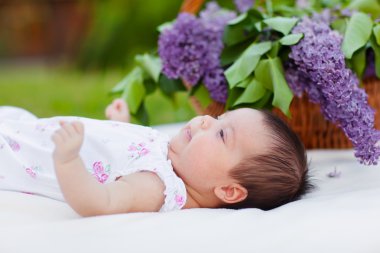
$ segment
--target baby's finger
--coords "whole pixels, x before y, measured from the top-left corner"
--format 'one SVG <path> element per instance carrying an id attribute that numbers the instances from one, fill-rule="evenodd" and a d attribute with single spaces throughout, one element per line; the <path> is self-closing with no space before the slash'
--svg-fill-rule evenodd
<path id="1" fill-rule="evenodd" d="M 66 123 L 62 126 L 62 130 L 63 128 L 67 133 L 70 136 L 74 136 L 76 133 L 76 131 L 72 123 Z"/>
<path id="2" fill-rule="evenodd" d="M 66 138 L 70 136 L 70 132 L 69 134 L 67 127 L 69 124 L 69 122 L 62 120 L 61 121 L 60 119 L 59 124 L 61 127 L 61 129 L 57 130 L 58 133 L 62 135 L 62 137 L 65 137 Z"/>
<path id="3" fill-rule="evenodd" d="M 63 140 L 62 136 L 60 135 L 58 131 L 57 131 L 55 132 L 54 132 L 52 136 L 51 137 L 51 138 L 56 145 L 62 142 Z"/>
<path id="4" fill-rule="evenodd" d="M 55 134 L 60 136 L 62 140 L 66 140 L 65 139 L 69 138 L 69 134 L 67 132 L 64 128 L 61 128 L 57 130 L 56 129 Z"/>
<path id="5" fill-rule="evenodd" d="M 73 127 L 77 134 L 82 135 L 84 134 L 84 126 L 82 122 L 78 121 L 74 121 L 72 124 Z"/>
<path id="6" fill-rule="evenodd" d="M 64 125 L 68 124 L 68 122 L 63 120 L 61 120 L 60 119 L 59 124 L 62 128 Z"/>
<path id="7" fill-rule="evenodd" d="M 105 110 L 105 114 L 106 118 L 110 119 L 109 118 L 111 117 L 113 108 L 112 109 L 112 105 L 108 105 Z"/>
<path id="8" fill-rule="evenodd" d="M 116 100 L 115 101 L 116 109 L 121 112 L 123 112 L 128 111 L 128 107 L 126 103 L 123 99 L 118 99 Z"/>

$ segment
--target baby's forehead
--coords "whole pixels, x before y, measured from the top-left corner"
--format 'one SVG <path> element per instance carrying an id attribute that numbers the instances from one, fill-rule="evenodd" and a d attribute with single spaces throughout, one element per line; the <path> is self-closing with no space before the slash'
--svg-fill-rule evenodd
<path id="1" fill-rule="evenodd" d="M 235 129 L 235 140 L 244 151 L 248 151 L 250 154 L 255 153 L 261 153 L 269 145 L 270 141 L 268 134 L 269 129 L 265 126 L 263 121 L 264 117 L 261 111 L 253 109 L 247 108 L 243 108 L 227 112 L 226 116 L 234 127 Z"/>
<path id="2" fill-rule="evenodd" d="M 231 120 L 236 124 L 241 124 L 249 126 L 256 128 L 261 128 L 261 125 L 263 128 L 263 115 L 261 111 L 249 108 L 241 108 L 239 109 L 233 110 L 225 112 L 224 116 L 226 117 L 230 117 Z"/>

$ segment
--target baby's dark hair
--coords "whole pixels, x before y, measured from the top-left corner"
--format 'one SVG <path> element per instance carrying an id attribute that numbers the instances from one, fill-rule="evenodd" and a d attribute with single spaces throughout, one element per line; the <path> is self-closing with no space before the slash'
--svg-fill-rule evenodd
<path id="1" fill-rule="evenodd" d="M 224 207 L 233 209 L 248 208 L 259 208 L 263 210 L 269 210 L 275 208 L 292 201 L 298 200 L 303 195 L 315 187 L 310 183 L 309 168 L 305 147 L 300 139 L 284 121 L 270 111 L 266 110 L 262 110 L 263 120 L 263 125 L 269 132 L 268 137 L 272 140 L 264 153 L 254 154 L 244 159 L 236 166 L 229 173 L 231 177 L 239 182 L 248 192 L 247 198 L 241 202 L 226 206 Z"/>

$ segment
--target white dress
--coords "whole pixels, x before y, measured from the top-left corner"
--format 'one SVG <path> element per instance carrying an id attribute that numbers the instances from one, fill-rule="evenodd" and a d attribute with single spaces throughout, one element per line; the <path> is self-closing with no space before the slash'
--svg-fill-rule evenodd
<path id="1" fill-rule="evenodd" d="M 186 201 L 186 189 L 184 183 L 174 172 L 171 161 L 167 159 L 169 137 L 151 128 L 137 125 L 113 121 L 91 119 L 79 117 L 58 117 L 37 119 L 33 114 L 19 108 L 2 106 L 0 110 L 0 190 L 8 190 L 40 195 L 63 201 L 64 199 L 58 184 L 53 166 L 52 153 L 54 146 L 51 137 L 55 130 L 59 128 L 59 120 L 67 121 L 78 120 L 84 124 L 85 130 L 84 140 L 80 153 L 87 170 L 101 183 L 113 182 L 117 177 L 140 171 L 150 171 L 156 173 L 165 184 L 165 202 L 159 211 L 168 211 L 181 209 Z"/>

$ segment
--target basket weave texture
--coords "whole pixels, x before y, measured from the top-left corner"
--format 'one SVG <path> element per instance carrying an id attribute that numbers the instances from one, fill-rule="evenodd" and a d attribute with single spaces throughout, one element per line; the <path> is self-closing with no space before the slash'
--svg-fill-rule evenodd
<path id="1" fill-rule="evenodd" d="M 285 116 L 279 109 L 275 108 L 273 112 L 289 124 L 290 126 L 302 140 L 307 149 L 337 149 L 352 148 L 352 144 L 341 129 L 325 119 L 320 110 L 320 106 L 316 104 L 312 104 L 304 94 L 301 98 L 295 97 L 290 105 L 291 119 Z M 368 102 L 376 112 L 380 111 L 380 79 L 371 78 L 371 79 L 364 80 L 363 84 L 367 94 L 368 94 Z M 202 115 L 207 114 L 213 116 L 217 116 L 223 113 L 225 109 L 225 105 L 214 101 L 204 109 L 195 97 L 191 97 L 190 101 L 197 114 Z M 194 14 L 198 12 L 205 0 L 184 0 L 181 8 L 181 12 L 186 12 Z M 377 112 L 375 115 L 375 127 L 380 130 L 380 117 Z M 184 81 L 185 86 L 189 88 L 190 86 Z"/>

